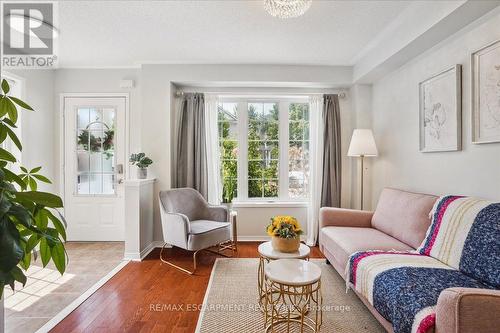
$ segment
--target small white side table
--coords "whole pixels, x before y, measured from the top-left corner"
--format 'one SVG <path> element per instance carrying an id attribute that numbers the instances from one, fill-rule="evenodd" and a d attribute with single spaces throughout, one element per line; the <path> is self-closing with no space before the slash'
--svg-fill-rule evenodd
<path id="1" fill-rule="evenodd" d="M 259 301 L 259 305 L 264 312 L 265 308 L 263 306 L 263 301 L 265 297 L 265 293 L 264 280 L 265 276 L 264 272 L 265 264 L 273 260 L 284 259 L 301 259 L 308 260 L 310 255 L 310 248 L 301 242 L 298 252 L 288 253 L 280 252 L 273 249 L 271 240 L 263 243 L 259 245 L 258 250 L 260 257 L 258 271 L 258 279 Z"/>
<path id="2" fill-rule="evenodd" d="M 281 259 L 268 263 L 265 268 L 265 293 L 264 306 L 271 309 L 270 313 L 265 310 L 265 322 L 266 332 L 272 330 L 273 332 L 278 325 L 282 326 L 286 325 L 286 332 L 290 332 L 290 328 L 292 324 L 299 325 L 300 332 L 304 332 L 305 326 L 314 332 L 319 332 L 322 322 L 322 318 L 321 269 L 316 265 L 308 261 L 296 259 Z"/>

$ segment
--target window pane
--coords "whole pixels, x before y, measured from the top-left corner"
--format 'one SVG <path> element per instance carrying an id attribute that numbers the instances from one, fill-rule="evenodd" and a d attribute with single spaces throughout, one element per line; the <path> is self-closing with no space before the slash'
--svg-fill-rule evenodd
<path id="1" fill-rule="evenodd" d="M 290 121 L 289 126 L 289 136 L 290 140 L 303 140 L 307 139 L 308 133 L 306 136 L 307 129 L 309 125 L 307 122 L 303 121 Z"/>
<path id="2" fill-rule="evenodd" d="M 309 142 L 307 141 L 290 141 L 289 146 L 289 160 L 305 159 L 309 159 Z"/>
<path id="3" fill-rule="evenodd" d="M 294 178 L 290 178 L 289 181 L 289 196 L 292 198 L 298 198 L 306 196 L 306 189 L 304 181 L 301 181 Z"/>
<path id="4" fill-rule="evenodd" d="M 229 121 L 220 121 L 219 124 L 219 138 L 225 139 L 236 140 L 237 140 L 237 122 Z"/>
<path id="5" fill-rule="evenodd" d="M 237 178 L 237 160 L 223 160 L 222 163 L 222 177 L 225 178 Z"/>
<path id="6" fill-rule="evenodd" d="M 230 102 L 226 102 L 218 104 L 218 125 L 221 161 L 221 171 L 223 186 L 223 202 L 228 203 L 237 195 L 237 179 L 238 139 L 238 103 Z"/>
<path id="7" fill-rule="evenodd" d="M 276 103 L 264 103 L 263 106 L 263 121 L 272 122 L 277 122 L 279 119 L 279 111 L 278 104 Z"/>
<path id="8" fill-rule="evenodd" d="M 223 140 L 225 141 L 221 141 L 220 153 L 222 159 L 237 159 L 238 153 L 237 145 L 237 141 Z"/>
<path id="9" fill-rule="evenodd" d="M 237 197 L 237 179 L 235 178 L 223 178 L 223 203 L 227 203 L 231 202 L 232 198 Z"/>
<path id="10" fill-rule="evenodd" d="M 90 172 L 96 173 L 100 173 L 102 170 L 102 154 L 100 153 L 91 153 L 90 156 Z"/>
<path id="11" fill-rule="evenodd" d="M 262 180 L 254 180 L 250 179 L 248 182 L 248 197 L 251 198 L 258 198 L 263 196 L 263 184 Z"/>
<path id="12" fill-rule="evenodd" d="M 279 174 L 279 108 L 279 104 L 274 102 L 252 102 L 248 104 L 248 147 L 248 195 L 250 198 L 261 197 L 276 197 L 278 193 L 277 187 Z"/>
<path id="13" fill-rule="evenodd" d="M 114 152 L 112 151 L 105 151 L 107 152 L 103 153 L 102 167 L 102 171 L 105 172 L 114 172 Z"/>
<path id="14" fill-rule="evenodd" d="M 77 194 L 89 194 L 89 175 L 86 173 L 84 173 L 77 176 Z"/>
<path id="15" fill-rule="evenodd" d="M 248 139 L 251 140 L 279 140 L 279 135 L 278 133 L 279 129 L 279 122 L 270 121 L 272 122 L 265 121 L 253 120 L 249 120 Z"/>
<path id="16" fill-rule="evenodd" d="M 291 103 L 289 107 L 289 146 L 288 150 L 289 160 L 289 197 L 294 198 L 307 197 L 307 188 L 309 173 L 309 105 L 306 103 Z"/>
<path id="17" fill-rule="evenodd" d="M 77 128 L 81 129 L 85 129 L 88 124 L 89 124 L 90 120 L 90 118 L 89 109 L 85 108 L 79 108 L 77 111 Z"/>
<path id="18" fill-rule="evenodd" d="M 278 197 L 278 189 L 279 191 L 278 185 L 278 181 L 276 180 L 266 180 L 268 181 L 264 181 L 264 197 Z"/>
<path id="19" fill-rule="evenodd" d="M 236 103 L 229 103 L 225 102 L 223 103 L 219 103 L 218 110 L 219 117 L 219 121 L 227 121 L 236 122 L 238 118 L 237 117 L 237 108 L 238 104 Z"/>
<path id="20" fill-rule="evenodd" d="M 258 120 L 260 121 L 263 114 L 263 103 L 248 103 L 248 117 L 249 121 Z"/>
<path id="21" fill-rule="evenodd" d="M 262 178 L 262 161 L 258 160 L 260 161 L 249 161 L 248 164 L 248 175 L 249 179 L 260 178 Z"/>
<path id="22" fill-rule="evenodd" d="M 309 104 L 307 103 L 291 103 L 289 109 L 289 119 L 292 120 L 309 120 Z"/>
<path id="23" fill-rule="evenodd" d="M 88 172 L 89 170 L 89 163 L 90 165 L 89 159 L 89 155 L 91 155 L 87 152 L 78 152 L 77 155 L 78 162 L 77 165 L 77 170 L 78 174 L 80 174 L 84 172 Z"/>
<path id="24" fill-rule="evenodd" d="M 248 154 L 248 160 L 257 159 L 266 160 L 275 159 L 279 159 L 279 141 L 249 141 L 248 145 L 249 149 Z"/>
<path id="25" fill-rule="evenodd" d="M 270 178 L 278 178 L 279 173 L 278 170 L 278 166 L 279 164 L 277 160 L 273 160 L 269 161 L 265 161 L 263 164 L 263 178 L 269 179 Z"/>
<path id="26" fill-rule="evenodd" d="M 102 192 L 102 174 L 90 174 L 89 179 L 89 193 L 92 194 L 101 194 Z"/>
<path id="27" fill-rule="evenodd" d="M 77 111 L 76 121 L 77 129 L 76 133 L 77 147 L 76 155 L 78 172 L 76 183 L 77 194 L 114 194 L 114 176 L 115 164 L 114 151 L 115 121 L 115 109 L 111 108 L 89 108 L 79 108 Z"/>

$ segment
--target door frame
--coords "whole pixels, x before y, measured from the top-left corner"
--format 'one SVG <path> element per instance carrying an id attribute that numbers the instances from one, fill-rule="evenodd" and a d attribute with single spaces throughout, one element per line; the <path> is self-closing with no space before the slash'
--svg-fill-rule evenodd
<path id="1" fill-rule="evenodd" d="M 59 133 L 60 133 L 59 140 L 59 154 L 60 158 L 59 165 L 59 173 L 61 176 L 61 180 L 59 186 L 59 193 L 65 204 L 65 188 L 66 180 L 65 167 L 66 149 L 65 137 L 66 133 L 65 122 L 65 98 L 125 98 L 125 160 L 127 161 L 130 154 L 130 113 L 129 104 L 130 93 L 60 93 Z M 124 181 L 130 179 L 130 163 L 125 163 Z M 62 209 L 62 214 L 65 215 L 64 206 Z"/>

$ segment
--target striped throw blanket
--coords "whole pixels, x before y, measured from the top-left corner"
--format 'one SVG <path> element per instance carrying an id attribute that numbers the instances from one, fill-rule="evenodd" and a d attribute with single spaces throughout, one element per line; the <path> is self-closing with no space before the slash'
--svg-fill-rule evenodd
<path id="1" fill-rule="evenodd" d="M 448 196 L 439 199 L 432 212 L 432 223 L 422 244 L 417 251 L 409 252 L 383 251 L 368 251 L 355 253 L 350 257 L 346 271 L 346 280 L 349 286 L 368 301 L 384 318 L 391 322 L 396 333 L 425 333 L 435 325 L 435 309 L 439 295 L 444 290 L 451 287 L 484 288 L 498 288 L 500 260 L 500 204 L 489 203 L 483 200 Z"/>
<path id="2" fill-rule="evenodd" d="M 486 200 L 470 197 L 446 196 L 439 199 L 431 212 L 432 222 L 424 240 L 417 250 L 420 254 L 430 256 L 483 282 L 495 288 L 500 288 L 500 276 L 499 272 L 500 262 L 500 203 L 494 203 Z"/>

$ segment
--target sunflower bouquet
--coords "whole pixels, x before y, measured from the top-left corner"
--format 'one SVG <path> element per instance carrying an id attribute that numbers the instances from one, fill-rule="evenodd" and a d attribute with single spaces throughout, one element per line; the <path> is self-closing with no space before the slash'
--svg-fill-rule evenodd
<path id="1" fill-rule="evenodd" d="M 289 216 L 276 216 L 271 219 L 271 223 L 267 227 L 267 232 L 270 236 L 282 238 L 287 239 L 291 239 L 298 238 L 303 232 L 301 228 L 300 224 L 295 217 Z"/>

